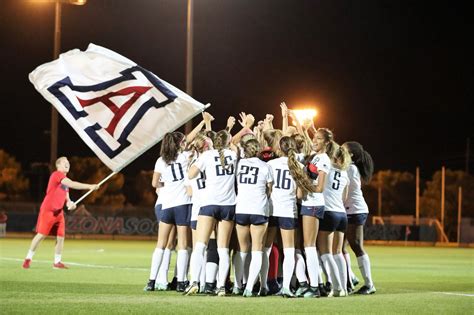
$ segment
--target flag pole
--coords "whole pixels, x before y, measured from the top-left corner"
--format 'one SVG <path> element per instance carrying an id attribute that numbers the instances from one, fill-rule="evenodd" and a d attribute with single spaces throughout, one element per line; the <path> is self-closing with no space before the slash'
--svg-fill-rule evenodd
<path id="1" fill-rule="evenodd" d="M 77 201 L 73 202 L 76 205 L 84 199 L 95 190 L 89 190 L 89 191 L 80 197 Z M 105 178 L 97 185 L 101 186 L 103 184 L 113 176 L 116 174 L 117 174 L 117 172 L 113 172 L 110 174 Z"/>

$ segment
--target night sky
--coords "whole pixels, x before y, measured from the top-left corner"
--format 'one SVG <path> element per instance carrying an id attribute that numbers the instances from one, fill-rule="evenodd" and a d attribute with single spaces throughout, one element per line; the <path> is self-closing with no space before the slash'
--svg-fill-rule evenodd
<path id="1" fill-rule="evenodd" d="M 244 0 L 195 0 L 194 41 L 194 98 L 204 103 L 212 103 L 210 111 L 216 118 L 214 129 L 222 129 L 229 114 L 238 117 L 238 111 L 251 112 L 260 120 L 267 112 L 276 115 L 275 126 L 281 126 L 279 102 L 286 101 L 290 108 L 314 107 L 319 110 L 315 126 L 333 129 L 338 143 L 353 140 L 361 142 L 374 158 L 376 169 L 414 170 L 417 165 L 421 166 L 422 176 L 429 178 L 442 165 L 455 169 L 465 169 L 466 139 L 474 136 L 474 120 L 468 109 L 473 106 L 473 50 L 467 46 L 472 43 L 472 17 L 467 2 L 457 1 L 437 3 L 432 1 Z M 0 146 L 19 160 L 26 170 L 32 161 L 49 162 L 50 106 L 28 81 L 28 74 L 40 64 L 51 61 L 53 52 L 54 4 L 17 0 L 0 0 L 0 64 L 2 100 L 0 106 Z M 186 0 L 89 0 L 86 6 L 63 5 L 62 52 L 75 48 L 86 49 L 89 42 L 104 46 L 129 58 L 181 89 L 185 90 Z M 92 152 L 66 122 L 60 117 L 58 155 L 94 156 Z M 157 145 L 125 169 L 129 175 L 141 169 L 152 169 L 158 154 Z"/>

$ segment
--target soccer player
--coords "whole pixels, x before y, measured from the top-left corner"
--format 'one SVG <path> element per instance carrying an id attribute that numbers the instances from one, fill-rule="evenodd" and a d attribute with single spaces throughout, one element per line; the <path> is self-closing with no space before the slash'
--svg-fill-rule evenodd
<path id="1" fill-rule="evenodd" d="M 268 235 L 267 233 L 266 246 L 274 240 L 278 227 L 280 230 L 282 239 L 284 256 L 283 263 L 283 285 L 280 294 L 284 297 L 295 297 L 290 288 L 290 284 L 295 266 L 295 231 L 298 225 L 297 220 L 298 216 L 296 202 L 297 196 L 301 197 L 303 193 L 311 192 L 314 189 L 311 181 L 303 170 L 303 165 L 296 160 L 297 147 L 296 142 L 292 137 L 285 136 L 280 139 L 279 146 L 282 156 L 268 162 L 272 170 L 274 181 L 271 194 L 271 200 L 273 207 L 269 222 Z"/>
<path id="2" fill-rule="evenodd" d="M 331 159 L 332 164 L 329 172 L 327 178 L 323 192 L 325 204 L 324 217 L 320 223 L 320 234 L 317 240 L 319 248 L 321 252 L 321 258 L 328 273 L 334 284 L 333 295 L 338 297 L 347 295 L 346 288 L 347 276 L 345 259 L 342 253 L 342 248 L 344 240 L 344 235 L 347 225 L 347 217 L 343 203 L 347 192 L 346 187 L 349 181 L 346 171 L 351 161 L 349 153 L 346 148 L 333 143 L 335 149 Z"/>
<path id="3" fill-rule="evenodd" d="M 217 241 L 219 261 L 219 265 L 217 291 L 217 296 L 226 296 L 225 283 L 229 270 L 230 263 L 229 250 L 229 245 L 232 232 L 234 225 L 236 197 L 234 184 L 235 180 L 235 170 L 237 159 L 237 153 L 229 149 L 231 136 L 227 130 L 221 130 L 216 135 L 214 143 L 214 149 L 205 151 L 189 169 L 188 174 L 190 179 L 194 178 L 200 174 L 200 172 L 205 172 L 206 178 L 205 197 L 202 202 L 202 206 L 199 211 L 196 234 L 196 243 L 191 258 L 191 272 L 192 280 L 190 285 L 186 288 L 185 295 L 196 294 L 199 290 L 199 281 L 205 252 L 210 236 L 218 222 L 217 233 Z"/>
<path id="4" fill-rule="evenodd" d="M 315 187 L 315 192 L 306 194 L 302 200 L 301 213 L 303 241 L 306 258 L 307 271 L 310 282 L 309 288 L 306 284 L 306 289 L 299 294 L 305 297 L 317 297 L 320 295 L 319 284 L 319 262 L 316 247 L 316 242 L 319 229 L 319 222 L 324 218 L 324 199 L 323 192 L 327 176 L 330 170 L 331 164 L 330 158 L 326 153 L 326 149 L 331 149 L 332 143 L 325 135 L 325 130 L 323 129 L 316 133 L 313 139 L 313 148 L 316 153 L 311 155 L 306 159 L 310 162 L 307 165 L 307 171 Z M 300 287 L 305 288 L 304 284 Z"/>
<path id="5" fill-rule="evenodd" d="M 149 280 L 144 289 L 146 291 L 154 291 L 158 271 L 163 261 L 163 255 L 174 225 L 176 226 L 177 242 L 177 292 L 183 292 L 186 286 L 185 280 L 187 269 L 189 255 L 187 249 L 191 241 L 188 236 L 190 222 L 191 200 L 186 192 L 185 181 L 185 172 L 188 164 L 189 152 L 183 151 L 186 146 L 186 140 L 185 135 L 179 132 L 173 132 L 165 135 L 162 141 L 160 156 L 156 163 L 152 183 L 154 188 L 160 187 L 160 199 L 162 203 L 161 217 L 160 219 L 157 244 L 154 252 L 152 256 L 152 260 Z"/>
<path id="6" fill-rule="evenodd" d="M 235 266 L 234 294 L 241 294 L 242 289 L 242 280 L 244 271 L 244 267 L 249 250 L 251 248 L 251 259 L 246 286 L 243 292 L 243 297 L 250 297 L 254 296 L 252 291 L 262 266 L 264 238 L 268 223 L 268 196 L 271 190 L 273 179 L 271 170 L 268 164 L 260 160 L 258 157 L 261 147 L 259 143 L 255 138 L 242 143 L 244 158 L 238 162 L 237 171 L 237 184 L 238 191 L 236 209 L 236 231 L 240 250 L 236 252 Z M 261 282 L 260 295 L 264 296 L 267 295 L 266 280 L 266 276 Z"/>
<path id="7" fill-rule="evenodd" d="M 61 261 L 65 235 L 65 222 L 63 210 L 65 202 L 68 210 L 75 210 L 76 204 L 69 199 L 69 188 L 81 190 L 97 190 L 100 185 L 82 183 L 73 181 L 66 176 L 70 169 L 70 163 L 66 157 L 61 157 L 56 160 L 56 170 L 51 175 L 49 179 L 46 195 L 41 205 L 36 227 L 37 233 L 33 239 L 29 250 L 23 264 L 24 269 L 30 268 L 31 261 L 40 243 L 49 235 L 56 235 L 56 241 L 54 261 L 53 267 L 57 269 L 68 269 Z"/>
<path id="8" fill-rule="evenodd" d="M 347 142 L 342 145 L 348 150 L 351 155 L 353 163 L 349 166 L 348 173 L 349 179 L 348 196 L 344 204 L 346 209 L 348 220 L 348 228 L 346 234 L 346 238 L 355 254 L 357 258 L 359 268 L 364 279 L 365 284 L 355 293 L 359 294 L 374 294 L 376 290 L 372 280 L 371 271 L 370 259 L 363 246 L 364 234 L 364 227 L 368 214 L 368 207 L 364 199 L 361 187 L 361 181 L 366 183 L 369 182 L 373 173 L 373 161 L 370 155 L 359 142 Z M 346 259 L 350 269 L 350 262 L 349 255 L 347 252 Z"/>

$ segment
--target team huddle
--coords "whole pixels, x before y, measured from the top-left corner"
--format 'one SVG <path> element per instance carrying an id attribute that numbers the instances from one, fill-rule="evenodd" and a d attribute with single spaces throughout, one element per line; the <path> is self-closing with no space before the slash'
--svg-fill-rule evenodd
<path id="1" fill-rule="evenodd" d="M 204 111 L 202 122 L 187 135 L 178 132 L 168 133 L 163 138 L 160 155 L 155 165 L 152 183 L 158 194 L 155 211 L 159 224 L 157 244 L 152 256 L 150 275 L 145 291 L 176 289 L 186 295 L 201 293 L 222 296 L 232 294 L 246 297 L 276 295 L 295 297 L 346 296 L 351 293 L 372 294 L 376 292 L 371 275 L 370 259 L 363 247 L 363 228 L 368 215 L 368 208 L 361 191 L 361 181 L 369 181 L 374 169 L 372 159 L 358 142 L 349 142 L 339 145 L 334 141 L 332 132 L 325 128 L 316 129 L 310 119 L 299 122 L 294 113 L 282 102 L 283 129 L 274 129 L 272 115 L 268 115 L 254 127 L 254 116 L 241 113 L 239 122 L 242 127 L 233 137 L 230 132 L 235 124 L 235 117 L 228 118 L 226 129 L 215 133 L 211 128 L 212 116 Z M 351 269 L 350 257 L 346 249 L 347 243 L 355 253 L 364 283 L 359 289 L 354 289 L 359 281 Z M 175 278 L 169 284 L 168 275 L 171 252 L 175 247 L 177 252 Z M 232 285 L 229 279 L 231 260 L 234 280 Z M 293 119 L 294 127 L 288 124 L 289 117 Z"/>

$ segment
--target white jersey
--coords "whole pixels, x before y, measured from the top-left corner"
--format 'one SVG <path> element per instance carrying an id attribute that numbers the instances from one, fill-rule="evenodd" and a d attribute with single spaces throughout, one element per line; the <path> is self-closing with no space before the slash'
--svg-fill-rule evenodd
<path id="1" fill-rule="evenodd" d="M 274 159 L 268 162 L 268 164 L 271 168 L 274 182 L 271 195 L 272 209 L 270 216 L 282 217 L 297 218 L 298 216 L 296 204 L 296 190 L 297 188 L 296 183 L 290 174 L 288 164 L 288 157 L 279 157 L 281 158 Z"/>
<path id="2" fill-rule="evenodd" d="M 341 212 L 345 213 L 345 210 L 343 202 L 343 194 L 345 187 L 349 184 L 349 179 L 346 171 L 340 170 L 332 166 L 326 180 L 325 185 L 323 192 L 325 204 L 325 211 Z"/>
<path id="3" fill-rule="evenodd" d="M 196 177 L 192 179 L 188 179 L 189 185 L 191 186 L 192 192 L 192 202 L 191 221 L 196 221 L 199 213 L 199 210 L 202 205 L 202 201 L 204 197 L 205 179 L 205 174 L 204 172 L 200 172 L 197 177 Z"/>
<path id="4" fill-rule="evenodd" d="M 204 191 L 204 196 L 202 202 L 202 206 L 211 205 L 235 205 L 236 201 L 235 186 L 235 171 L 237 159 L 235 152 L 227 149 L 224 150 L 225 163 L 226 167 L 224 168 L 221 164 L 219 153 L 216 149 L 203 152 L 194 164 L 201 172 L 205 172 L 206 176 L 206 181 Z"/>
<path id="5" fill-rule="evenodd" d="M 329 156 L 325 153 L 320 154 L 316 154 L 313 158 L 311 162 L 313 164 L 317 167 L 319 174 L 319 171 L 326 173 L 326 178 L 329 173 L 331 166 L 331 162 Z M 302 206 L 314 207 L 319 206 L 323 206 L 325 205 L 323 193 L 308 193 L 302 201 Z M 319 180 L 319 175 L 318 178 L 312 182 L 316 186 Z M 327 177 L 326 180 L 327 182 Z"/>
<path id="6" fill-rule="evenodd" d="M 236 172 L 238 189 L 236 209 L 236 214 L 247 214 L 269 216 L 268 199 L 266 192 L 267 184 L 273 182 L 272 172 L 269 165 L 256 157 L 239 160 Z"/>
<path id="7" fill-rule="evenodd" d="M 183 152 L 178 155 L 177 159 L 169 164 L 165 163 L 162 157 L 157 160 L 154 171 L 161 174 L 160 182 L 162 182 L 164 186 L 159 189 L 159 200 L 163 206 L 162 209 L 164 209 L 192 203 L 190 197 L 187 195 L 185 185 L 185 173 L 187 169 L 189 153 L 187 152 Z"/>
<path id="8" fill-rule="evenodd" d="M 367 213 L 369 212 L 368 207 L 363 196 L 361 188 L 361 183 L 360 174 L 358 169 L 356 165 L 351 164 L 347 172 L 349 179 L 348 193 L 348 197 L 344 204 L 347 214 L 354 214 Z"/>

